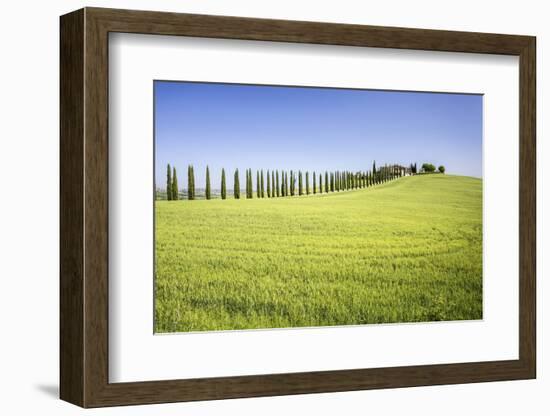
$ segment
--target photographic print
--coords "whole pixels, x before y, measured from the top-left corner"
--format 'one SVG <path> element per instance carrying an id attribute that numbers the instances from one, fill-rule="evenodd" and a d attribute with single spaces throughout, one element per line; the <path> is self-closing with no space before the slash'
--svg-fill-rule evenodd
<path id="1" fill-rule="evenodd" d="M 470 94 L 170 81 L 154 81 L 154 137 L 155 333 L 164 333 L 472 320 L 483 318 L 482 138 L 483 134 L 483 95 Z"/>

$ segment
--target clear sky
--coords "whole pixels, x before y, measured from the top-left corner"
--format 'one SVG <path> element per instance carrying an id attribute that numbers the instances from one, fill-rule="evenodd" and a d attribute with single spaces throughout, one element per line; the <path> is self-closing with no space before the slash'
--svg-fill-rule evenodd
<path id="1" fill-rule="evenodd" d="M 479 177 L 482 175 L 482 95 L 476 95 L 318 88 L 155 81 L 155 179 L 157 187 L 165 188 L 167 163 L 176 166 L 180 188 L 187 187 L 187 164 L 194 164 L 196 188 L 204 188 L 206 164 L 210 167 L 213 190 L 219 188 L 221 168 L 225 167 L 229 185 L 235 168 L 239 168 L 243 188 L 245 169 L 321 171 L 347 170 L 351 171 L 370 170 L 375 159 L 377 166 L 392 163 L 407 165 L 416 162 L 419 167 L 425 162 L 446 166 L 447 173 Z"/>

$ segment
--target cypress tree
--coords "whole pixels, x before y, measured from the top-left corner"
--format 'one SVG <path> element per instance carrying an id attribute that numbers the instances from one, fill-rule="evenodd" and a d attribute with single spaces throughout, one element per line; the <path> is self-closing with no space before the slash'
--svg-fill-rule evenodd
<path id="1" fill-rule="evenodd" d="M 299 186 L 299 195 L 302 196 L 303 194 L 303 188 L 302 173 L 300 170 L 298 174 Z"/>
<path id="2" fill-rule="evenodd" d="M 166 188 L 167 200 L 172 200 L 172 188 L 171 169 L 170 164 L 167 164 L 167 179 Z"/>
<path id="3" fill-rule="evenodd" d="M 271 186 L 270 173 L 268 169 L 267 174 L 267 197 L 270 198 L 271 196 Z"/>
<path id="4" fill-rule="evenodd" d="M 290 196 L 290 183 L 288 181 L 288 171 L 286 174 L 286 188 L 285 193 L 286 191 L 286 196 Z"/>
<path id="5" fill-rule="evenodd" d="M 178 200 L 179 198 L 178 182 L 177 179 L 176 169 L 177 168 L 173 167 L 172 184 L 172 196 L 171 194 L 172 200 Z"/>
<path id="6" fill-rule="evenodd" d="M 294 174 L 292 170 L 290 172 L 290 196 L 294 196 L 293 180 Z"/>
<path id="7" fill-rule="evenodd" d="M 314 171 L 312 176 L 313 182 L 313 194 L 316 194 L 316 174 Z"/>
<path id="8" fill-rule="evenodd" d="M 330 177 L 330 191 L 333 192 L 334 192 L 334 174 L 335 173 L 331 172 Z"/>
<path id="9" fill-rule="evenodd" d="M 309 172 L 306 172 L 305 176 L 306 184 L 306 195 L 309 195 L 310 194 L 309 181 Z"/>
<path id="10" fill-rule="evenodd" d="M 239 174 L 238 169 L 236 169 L 234 175 L 234 198 L 236 199 L 240 199 L 240 191 Z"/>
<path id="11" fill-rule="evenodd" d="M 263 198 L 265 197 L 264 180 L 264 174 L 262 169 L 260 172 L 260 176 L 261 194 L 261 198 Z"/>
<path id="12" fill-rule="evenodd" d="M 193 166 L 189 164 L 188 168 L 188 199 L 190 200 L 194 200 L 195 198 L 194 176 L 194 174 Z"/>
<path id="13" fill-rule="evenodd" d="M 246 169 L 245 173 L 246 175 L 246 198 L 249 199 L 251 198 L 250 179 L 250 169 Z"/>
<path id="14" fill-rule="evenodd" d="M 211 199 L 211 195 L 210 176 L 209 168 L 207 165 L 206 170 L 206 181 L 205 196 L 207 200 L 209 200 Z"/>
<path id="15" fill-rule="evenodd" d="M 260 173 L 261 172 L 257 171 L 257 179 L 256 188 L 257 198 L 261 198 L 260 178 Z"/>
<path id="16" fill-rule="evenodd" d="M 335 176 L 335 190 L 338 191 L 340 190 L 339 185 L 339 171 L 336 171 Z"/>
<path id="17" fill-rule="evenodd" d="M 320 173 L 319 176 L 319 193 L 323 194 L 323 188 L 322 173 Z"/>
<path id="18" fill-rule="evenodd" d="M 280 197 L 280 185 L 279 176 L 279 172 L 277 169 L 276 174 L 276 197 Z"/>
<path id="19" fill-rule="evenodd" d="M 253 184 L 252 173 L 252 169 L 249 169 L 249 177 L 248 181 L 249 189 L 250 198 L 253 198 Z"/>
<path id="20" fill-rule="evenodd" d="M 226 177 L 224 168 L 222 168 L 221 179 L 221 197 L 224 201 L 226 198 Z"/>
<path id="21" fill-rule="evenodd" d="M 248 200 L 251 196 L 250 191 L 250 169 L 246 169 L 245 174 L 245 195 Z"/>
<path id="22" fill-rule="evenodd" d="M 329 181 L 328 177 L 329 179 L 328 173 L 329 172 L 325 171 L 325 193 L 328 193 L 329 191 Z"/>

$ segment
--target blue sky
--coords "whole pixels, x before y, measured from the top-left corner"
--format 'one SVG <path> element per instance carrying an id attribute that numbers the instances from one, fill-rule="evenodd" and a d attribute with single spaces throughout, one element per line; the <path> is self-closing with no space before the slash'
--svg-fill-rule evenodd
<path id="1" fill-rule="evenodd" d="M 155 81 L 155 185 L 164 189 L 166 178 L 166 164 L 176 165 L 180 187 L 187 187 L 187 164 L 194 164 L 197 188 L 204 187 L 206 164 L 210 167 L 213 189 L 219 188 L 221 168 L 225 168 L 229 178 L 237 167 L 240 172 L 242 185 L 245 169 L 321 171 L 347 170 L 354 171 L 370 169 L 375 159 L 378 167 L 386 163 L 408 164 L 429 162 L 437 165 L 445 165 L 447 173 L 479 177 L 482 175 L 482 95 L 317 88 Z"/>

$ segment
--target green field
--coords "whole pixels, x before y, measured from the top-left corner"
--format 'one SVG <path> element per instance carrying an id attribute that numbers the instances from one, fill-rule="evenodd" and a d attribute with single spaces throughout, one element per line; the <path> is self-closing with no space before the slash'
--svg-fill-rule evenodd
<path id="1" fill-rule="evenodd" d="M 329 194 L 268 199 L 156 201 L 156 233 L 155 332 L 169 332 L 291 327 L 482 319 L 482 181 L 476 178 L 435 174 L 406 177 L 370 188 Z"/>

